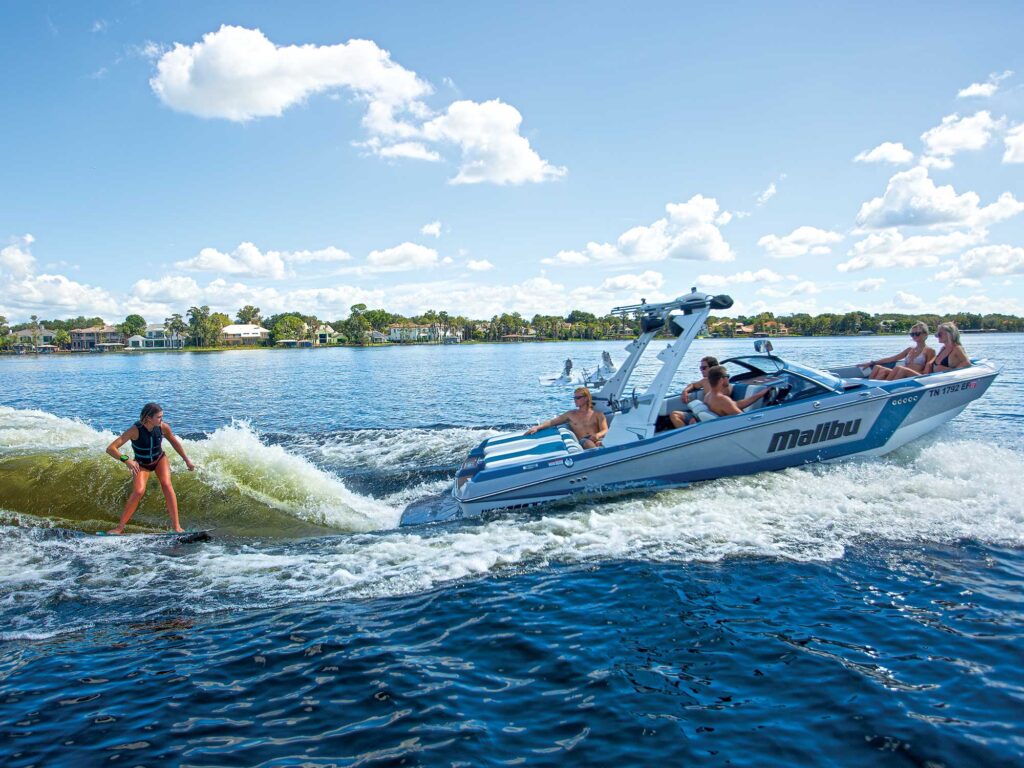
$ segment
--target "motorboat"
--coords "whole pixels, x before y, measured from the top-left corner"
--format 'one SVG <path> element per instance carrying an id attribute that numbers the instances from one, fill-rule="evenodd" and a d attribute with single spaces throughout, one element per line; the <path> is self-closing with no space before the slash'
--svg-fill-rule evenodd
<path id="1" fill-rule="evenodd" d="M 688 349 L 711 311 L 731 307 L 730 296 L 704 294 L 695 289 L 671 302 L 618 306 L 611 313 L 639 319 L 640 334 L 626 349 L 628 357 L 592 399 L 610 422 L 601 447 L 584 450 L 571 430 L 561 426 L 526 435 L 520 432 L 491 436 L 469 452 L 446 495 L 411 504 L 402 515 L 401 524 L 410 525 L 477 516 L 485 512 L 633 492 L 665 489 L 723 477 L 756 473 L 857 456 L 874 456 L 888 453 L 946 423 L 986 391 L 1001 369 L 987 360 L 975 360 L 966 368 L 893 381 L 869 380 L 865 370 L 853 365 L 824 371 L 775 356 L 769 340 L 758 339 L 754 353 L 725 360 L 735 401 L 764 389 L 770 390 L 744 413 L 723 417 L 690 404 L 699 421 L 673 429 L 667 415 L 685 407 L 672 381 Z M 661 367 L 642 391 L 628 387 L 645 350 L 658 333 L 667 330 L 676 338 L 656 355 Z"/>
<path id="2" fill-rule="evenodd" d="M 574 364 L 571 358 L 567 358 L 564 363 L 562 372 L 559 376 L 539 377 L 539 383 L 544 386 L 548 386 L 572 384 L 582 381 L 581 377 L 573 373 Z"/>
<path id="3" fill-rule="evenodd" d="M 617 367 L 613 361 L 608 351 L 602 351 L 601 363 L 592 371 L 584 370 L 583 383 L 589 388 L 599 388 L 604 386 L 610 378 L 617 371 Z"/>

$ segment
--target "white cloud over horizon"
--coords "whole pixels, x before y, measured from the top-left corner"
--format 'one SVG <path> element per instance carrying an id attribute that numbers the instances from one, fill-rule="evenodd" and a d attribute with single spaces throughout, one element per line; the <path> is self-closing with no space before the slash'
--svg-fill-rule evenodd
<path id="1" fill-rule="evenodd" d="M 893 164 L 905 164 L 913 161 L 914 153 L 904 147 L 903 143 L 884 142 L 872 149 L 860 152 L 853 158 L 854 162 L 869 163 L 878 163 L 883 162 Z"/>
<path id="2" fill-rule="evenodd" d="M 552 257 L 540 260 L 544 264 L 560 266 L 594 263 L 605 264 L 619 264 L 655 262 L 671 259 L 703 261 L 734 261 L 735 254 L 719 229 L 730 219 L 721 215 L 717 200 L 697 194 L 684 203 L 668 203 L 665 208 L 668 215 L 647 226 L 636 226 L 620 235 L 615 244 L 589 242 L 582 251 L 564 250 Z"/>
<path id="3" fill-rule="evenodd" d="M 176 262 L 175 266 L 186 271 L 214 272 L 238 276 L 264 278 L 279 280 L 294 276 L 294 271 L 289 265 L 319 262 L 324 263 L 333 263 L 349 261 L 352 256 L 346 252 L 333 246 L 317 250 L 304 250 L 291 252 L 271 250 L 264 252 L 251 242 L 241 242 L 231 253 L 222 252 L 210 247 L 204 248 L 193 258 Z"/>
<path id="4" fill-rule="evenodd" d="M 988 98 L 994 95 L 997 91 L 1002 81 L 1012 76 L 1013 70 L 1007 70 L 1001 73 L 990 73 L 985 83 L 972 83 L 968 86 L 958 91 L 957 98 L 966 98 L 977 97 Z"/>
<path id="5" fill-rule="evenodd" d="M 766 250 L 771 256 L 781 259 L 802 256 L 807 254 L 822 255 L 830 253 L 832 245 L 841 241 L 844 236 L 839 233 L 808 226 L 801 226 L 794 230 L 788 235 L 782 237 L 771 234 L 763 236 L 758 240 L 757 244 Z"/>
<path id="6" fill-rule="evenodd" d="M 516 108 L 497 99 L 479 103 L 464 99 L 453 102 L 438 115 L 423 101 L 435 92 L 432 85 L 398 63 L 372 40 L 355 39 L 332 45 L 275 45 L 261 30 L 223 24 L 217 31 L 205 33 L 200 41 L 189 46 L 178 43 L 160 55 L 150 85 L 157 97 L 171 109 L 200 117 L 244 123 L 257 119 L 275 117 L 321 93 L 349 92 L 367 107 L 362 123 L 370 138 L 355 144 L 382 158 L 441 162 L 441 153 L 427 144 L 455 145 L 461 152 L 461 164 L 450 184 L 494 183 L 499 185 L 543 182 L 562 178 L 568 171 L 541 158 L 520 131 L 522 116 Z"/>

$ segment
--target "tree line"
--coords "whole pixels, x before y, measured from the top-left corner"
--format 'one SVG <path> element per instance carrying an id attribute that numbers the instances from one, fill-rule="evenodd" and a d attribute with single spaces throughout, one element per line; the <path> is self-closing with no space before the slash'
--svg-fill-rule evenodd
<path id="1" fill-rule="evenodd" d="M 223 329 L 232 323 L 260 325 L 270 331 L 270 344 L 283 339 L 310 339 L 321 325 L 331 325 L 340 344 L 369 344 L 373 330 L 386 335 L 392 325 L 435 326 L 442 335 L 457 334 L 467 341 L 516 341 L 528 338 L 543 340 L 608 339 L 636 336 L 639 322 L 633 317 L 602 316 L 576 309 L 564 316 L 536 314 L 529 320 L 517 312 L 494 315 L 488 321 L 432 310 L 411 317 L 356 303 L 345 319 L 326 321 L 312 315 L 294 311 L 263 316 L 259 307 L 247 305 L 238 310 L 234 319 L 205 305 L 190 307 L 184 314 L 176 313 L 163 320 L 164 331 L 184 337 L 188 346 L 199 348 L 219 347 Z M 871 314 L 858 311 L 841 313 L 775 315 L 770 312 L 732 318 L 713 316 L 707 322 L 708 333 L 727 338 L 751 332 L 810 336 L 853 335 L 864 333 L 906 333 L 915 322 L 925 321 L 933 331 L 939 323 L 952 321 L 962 330 L 1024 332 L 1024 319 L 1013 315 L 968 313 L 907 315 L 892 313 Z M 41 319 L 33 314 L 29 322 L 12 325 L 0 315 L 0 349 L 16 345 L 18 333 L 28 330 L 38 335 L 43 327 L 54 332 L 54 345 L 67 349 L 71 343 L 70 332 L 75 329 L 104 325 L 102 318 L 81 316 L 65 319 Z M 115 327 L 126 337 L 144 334 L 148 325 L 143 317 L 133 313 Z"/>

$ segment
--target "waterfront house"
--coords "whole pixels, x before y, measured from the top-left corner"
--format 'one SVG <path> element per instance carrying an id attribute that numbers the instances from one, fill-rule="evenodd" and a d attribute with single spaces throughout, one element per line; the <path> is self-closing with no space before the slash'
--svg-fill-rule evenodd
<path id="1" fill-rule="evenodd" d="M 259 345 L 270 339 L 270 331 L 258 325 L 252 324 L 233 324 L 224 327 L 221 332 L 221 340 L 223 344 L 231 346 L 246 345 Z"/>
<path id="2" fill-rule="evenodd" d="M 37 347 L 41 345 L 52 345 L 54 341 L 55 332 L 44 327 L 40 327 L 35 329 L 31 328 L 24 329 L 17 332 L 17 343 L 20 345 L 26 345 L 30 347 Z"/>
<path id="3" fill-rule="evenodd" d="M 148 324 L 144 335 L 136 335 L 129 337 L 127 346 L 132 349 L 180 349 L 184 347 L 186 335 L 168 332 L 163 324 Z"/>
<path id="4" fill-rule="evenodd" d="M 342 335 L 336 331 L 328 324 L 321 324 L 315 331 L 313 337 L 313 341 L 315 345 L 330 345 L 339 344 L 342 339 Z"/>
<path id="5" fill-rule="evenodd" d="M 388 336 L 378 331 L 374 330 L 369 333 L 370 344 L 382 344 L 388 342 Z"/>
<path id="6" fill-rule="evenodd" d="M 125 337 L 117 327 L 112 325 L 104 325 L 70 330 L 71 342 L 72 351 L 87 351 L 123 348 L 125 344 Z"/>
<path id="7" fill-rule="evenodd" d="M 404 324 L 402 325 L 393 325 L 389 327 L 388 341 L 400 343 L 417 342 L 435 342 L 440 340 L 440 328 L 436 325 L 424 325 Z"/>

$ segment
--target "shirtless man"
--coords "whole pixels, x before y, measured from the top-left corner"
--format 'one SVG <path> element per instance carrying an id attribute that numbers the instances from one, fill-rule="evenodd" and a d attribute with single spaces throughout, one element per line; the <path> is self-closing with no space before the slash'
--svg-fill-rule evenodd
<path id="1" fill-rule="evenodd" d="M 727 369 L 722 365 L 711 367 L 707 375 L 709 387 L 705 394 L 704 403 L 710 410 L 720 416 L 724 416 L 740 414 L 744 408 L 750 405 L 766 395 L 771 389 L 767 388 L 739 401 L 734 401 L 729 394 L 731 386 Z"/>
<path id="2" fill-rule="evenodd" d="M 574 400 L 576 408 L 526 430 L 525 434 L 531 435 L 541 430 L 563 424 L 568 423 L 569 427 L 579 440 L 581 445 L 585 450 L 601 446 L 601 441 L 608 431 L 608 425 L 607 420 L 603 413 L 594 410 L 591 392 L 585 387 L 578 387 L 574 392 Z"/>
<path id="3" fill-rule="evenodd" d="M 698 381 L 687 384 L 681 395 L 681 400 L 684 405 L 689 402 L 691 395 L 695 395 L 697 390 L 703 390 L 705 394 L 708 390 L 707 372 L 713 367 L 719 365 L 718 359 L 712 356 L 708 356 L 701 359 L 699 368 L 702 378 Z M 697 423 L 697 419 L 689 409 L 673 411 L 669 414 L 670 421 L 674 428 L 679 428 L 686 425 Z"/>

